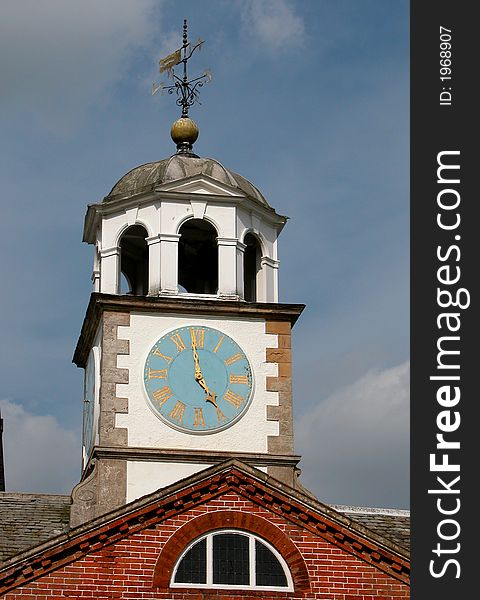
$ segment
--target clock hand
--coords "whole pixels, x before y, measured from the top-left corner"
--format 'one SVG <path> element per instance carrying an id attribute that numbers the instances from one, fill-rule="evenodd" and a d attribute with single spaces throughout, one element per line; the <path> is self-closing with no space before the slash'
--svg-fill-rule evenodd
<path id="1" fill-rule="evenodd" d="M 194 377 L 197 382 L 203 389 L 206 395 L 206 401 L 212 403 L 216 408 L 216 395 L 214 392 L 210 391 L 204 379 L 200 366 L 198 355 L 196 348 L 196 343 L 194 339 L 192 339 L 192 344 L 193 356 L 195 364 L 195 372 Z"/>
<path id="2" fill-rule="evenodd" d="M 195 364 L 195 374 L 194 376 L 196 381 L 200 381 L 198 380 L 203 377 L 200 367 L 198 355 L 195 342 L 192 339 L 192 344 L 193 356 Z"/>

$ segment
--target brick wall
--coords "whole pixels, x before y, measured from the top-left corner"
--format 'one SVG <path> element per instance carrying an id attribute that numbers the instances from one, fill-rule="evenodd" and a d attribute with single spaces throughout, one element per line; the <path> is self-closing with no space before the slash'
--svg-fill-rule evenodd
<path id="1" fill-rule="evenodd" d="M 199 507 L 188 510 L 155 526 L 142 531 L 85 556 L 5 595 L 6 600 L 84 598 L 107 599 L 167 599 L 177 600 L 245 598 L 301 598 L 331 600 L 383 600 L 409 597 L 409 587 L 356 557 L 264 508 L 230 492 Z M 176 532 L 186 531 L 194 519 L 201 517 L 202 528 L 207 527 L 210 521 L 213 527 L 218 527 L 218 512 L 232 510 L 256 517 L 259 524 L 263 518 L 269 522 L 270 531 L 265 531 L 265 538 L 269 538 L 273 529 L 278 528 L 298 550 L 302 556 L 309 578 L 311 588 L 300 591 L 296 585 L 295 592 L 263 592 L 208 590 L 169 589 L 162 586 L 159 576 L 172 560 L 171 551 L 161 554 L 164 548 L 171 548 Z M 279 549 L 287 560 L 285 550 Z M 292 564 L 292 560 L 288 558 L 287 563 Z"/>

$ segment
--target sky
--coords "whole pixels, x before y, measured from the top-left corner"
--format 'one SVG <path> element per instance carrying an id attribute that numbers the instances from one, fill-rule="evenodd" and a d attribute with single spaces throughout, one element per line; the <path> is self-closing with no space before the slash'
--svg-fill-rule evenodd
<path id="1" fill-rule="evenodd" d="M 137 165 L 165 158 L 176 151 L 168 133 L 179 112 L 171 96 L 151 95 L 152 84 L 161 82 L 157 61 L 180 46 L 183 18 L 188 18 L 191 40 L 201 37 L 207 41 L 191 62 L 191 75 L 210 68 L 214 80 L 202 89 L 201 102 L 190 111 L 201 132 L 194 151 L 216 159 L 253 182 L 280 214 L 291 217 L 279 238 L 280 301 L 307 304 L 293 334 L 295 446 L 301 456 L 301 482 L 324 502 L 407 509 L 409 500 L 409 2 L 403 0 L 183 0 L 2 0 L 0 7 L 0 171 L 1 193 L 0 245 L 1 312 L 0 406 L 3 417 L 7 491 L 69 493 L 80 477 L 83 374 L 71 361 L 91 290 L 92 247 L 81 242 L 86 204 L 100 202 L 122 175 Z"/>

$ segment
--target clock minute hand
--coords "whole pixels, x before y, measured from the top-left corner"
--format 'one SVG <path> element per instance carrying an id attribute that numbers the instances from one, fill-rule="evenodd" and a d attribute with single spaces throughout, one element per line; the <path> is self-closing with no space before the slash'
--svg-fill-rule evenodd
<path id="1" fill-rule="evenodd" d="M 192 340 L 193 359 L 194 357 L 195 367 L 195 374 L 194 376 L 197 381 L 201 378 L 203 377 L 202 374 L 200 367 L 198 355 L 196 348 L 195 342 L 193 341 Z"/>
<path id="2" fill-rule="evenodd" d="M 192 344 L 193 356 L 195 364 L 195 372 L 194 377 L 197 382 L 201 386 L 204 391 L 206 395 L 206 401 L 211 403 L 215 406 L 217 406 L 216 401 L 216 394 L 210 391 L 205 381 L 200 367 L 198 355 L 196 348 L 196 343 L 192 338 Z"/>

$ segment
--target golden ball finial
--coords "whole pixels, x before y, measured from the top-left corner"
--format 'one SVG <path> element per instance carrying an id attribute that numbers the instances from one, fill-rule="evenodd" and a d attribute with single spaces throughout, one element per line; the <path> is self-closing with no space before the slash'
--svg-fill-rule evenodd
<path id="1" fill-rule="evenodd" d="M 185 149 L 191 150 L 193 143 L 197 140 L 199 133 L 198 127 L 194 121 L 188 117 L 181 117 L 172 124 L 171 131 L 171 138 L 176 143 L 178 150 Z"/>

